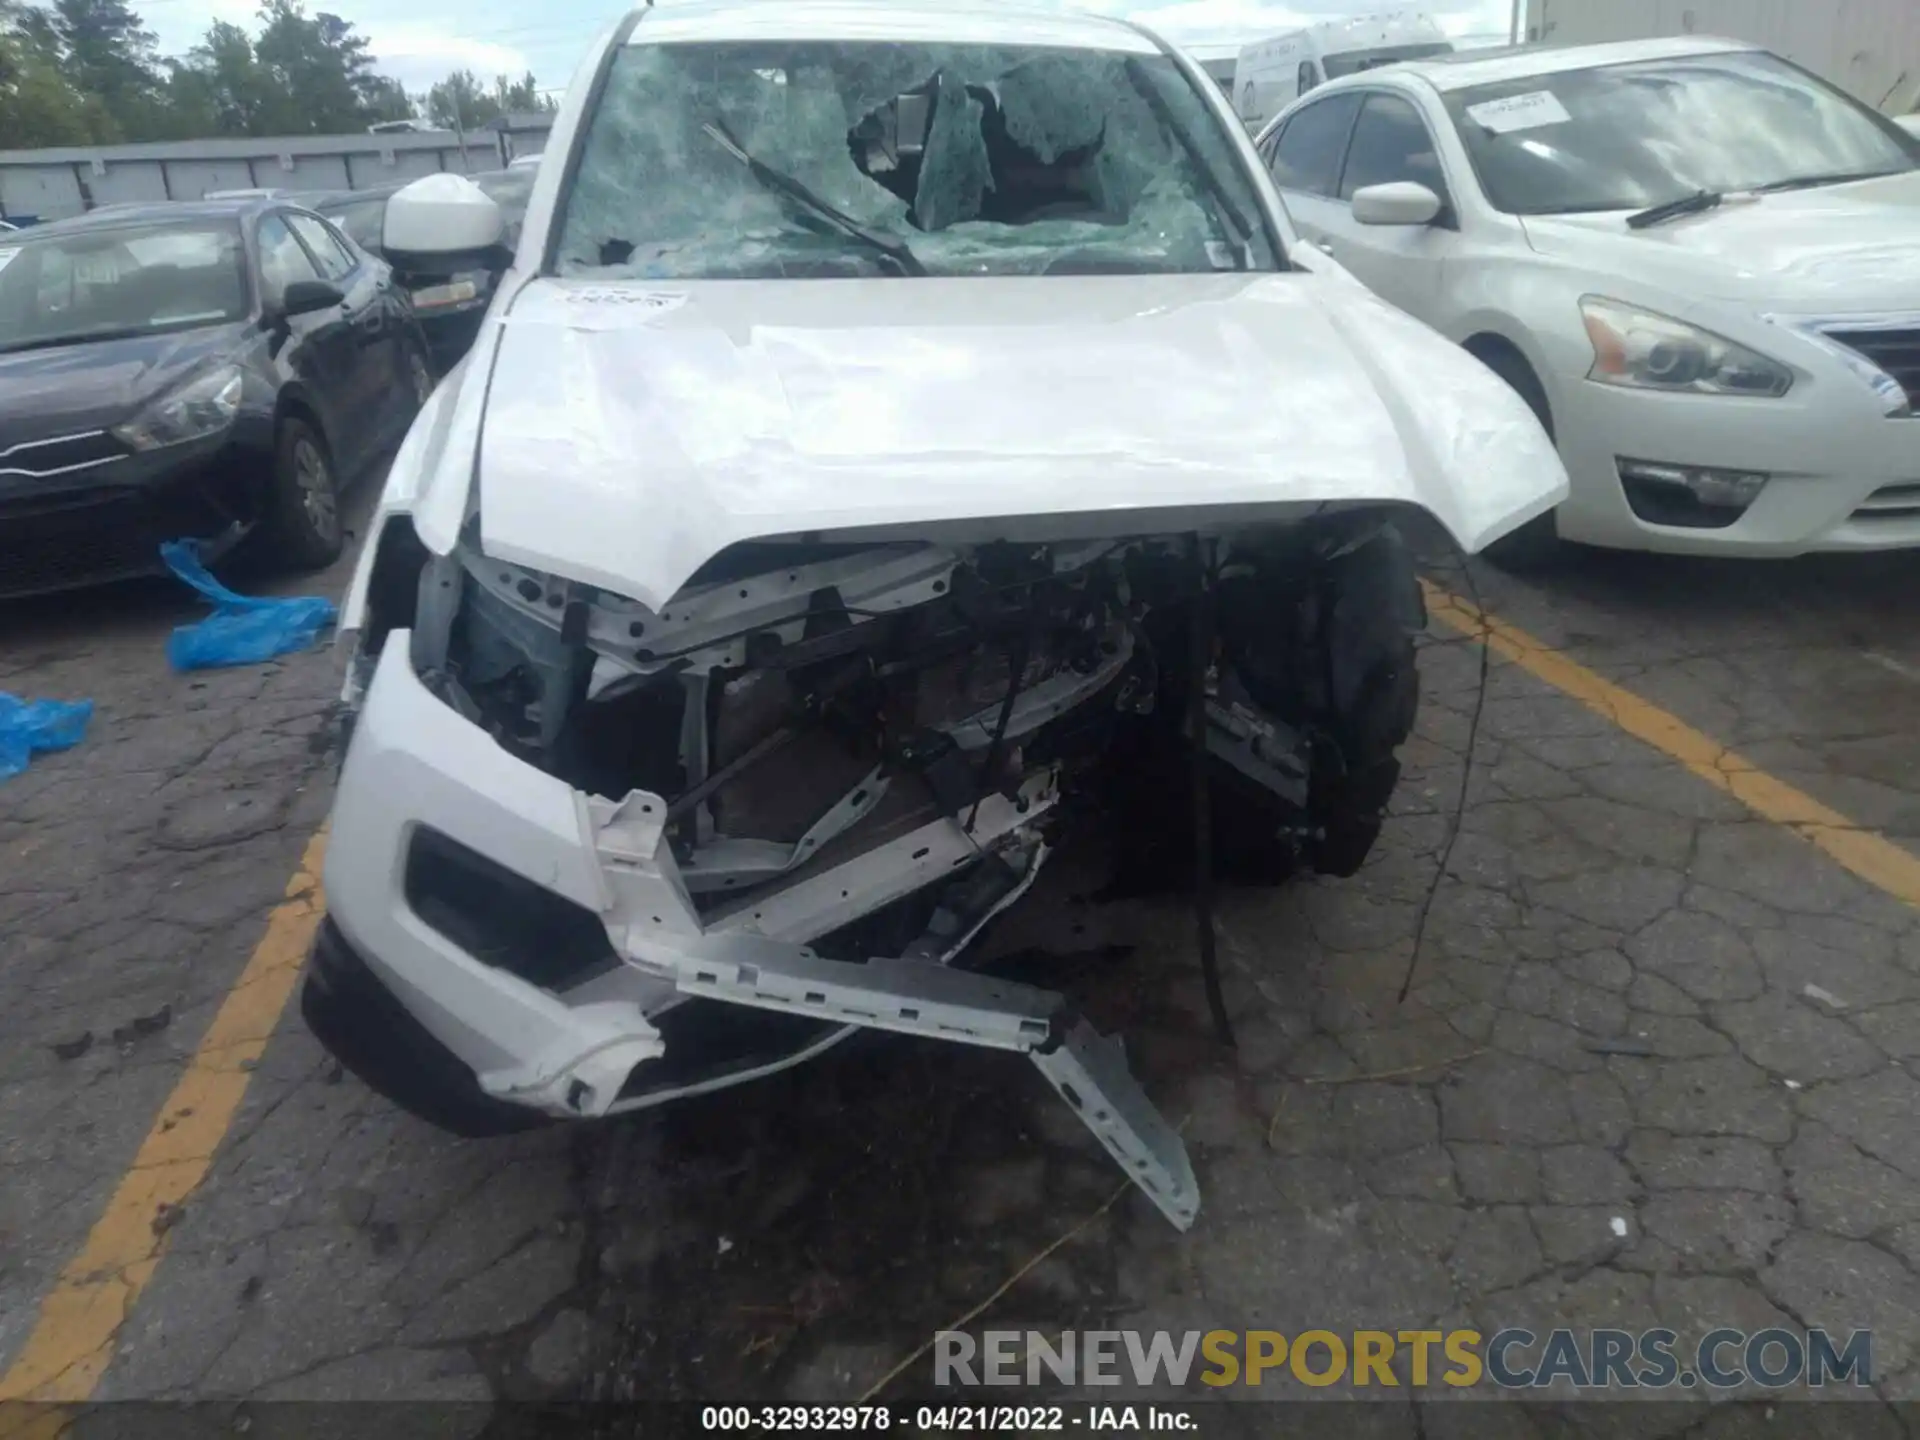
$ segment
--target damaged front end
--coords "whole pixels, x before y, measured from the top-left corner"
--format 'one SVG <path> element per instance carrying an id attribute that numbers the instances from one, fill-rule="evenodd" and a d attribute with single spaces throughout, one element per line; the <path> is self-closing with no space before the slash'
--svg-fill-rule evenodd
<path id="1" fill-rule="evenodd" d="M 1054 849 L 1093 821 L 1169 872 L 1191 856 L 1194 753 L 1204 746 L 1206 841 L 1235 879 L 1277 880 L 1299 866 L 1351 874 L 1376 837 L 1417 699 L 1411 637 L 1425 623 L 1409 557 L 1383 512 L 1357 509 L 1258 531 L 1035 545 L 746 543 L 721 552 L 661 608 L 487 557 L 472 532 L 446 557 L 405 542 L 404 520 L 386 526 L 351 690 L 365 701 L 340 792 L 327 878 L 344 955 L 309 984 L 308 1011 L 324 1041 L 379 1089 L 452 1129 L 496 1129 L 527 1113 L 598 1117 L 736 1083 L 806 1060 L 862 1026 L 1024 1053 L 1175 1226 L 1191 1225 L 1200 1199 L 1181 1141 L 1130 1077 L 1120 1042 L 1099 1035 L 1056 994 L 963 968 L 970 942 L 1027 892 Z M 466 1096 L 424 1101 L 356 1036 L 342 964 L 363 964 L 425 1030 L 416 1045 L 473 1077 Z"/>

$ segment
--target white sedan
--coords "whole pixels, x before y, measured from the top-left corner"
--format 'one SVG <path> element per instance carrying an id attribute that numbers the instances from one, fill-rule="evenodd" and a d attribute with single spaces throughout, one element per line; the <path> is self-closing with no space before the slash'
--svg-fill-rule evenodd
<path id="1" fill-rule="evenodd" d="M 1772 555 L 1920 546 L 1920 140 L 1815 77 L 1764 51 L 1717 39 L 1685 39 L 1431 58 L 1328 83 L 1278 117 L 1256 139 L 1297 228 L 1378 293 L 1479 356 L 1526 398 L 1557 443 L 1572 479 L 1569 501 L 1495 550 L 1514 562 L 1544 558 L 1557 539 L 1661 552 Z"/>

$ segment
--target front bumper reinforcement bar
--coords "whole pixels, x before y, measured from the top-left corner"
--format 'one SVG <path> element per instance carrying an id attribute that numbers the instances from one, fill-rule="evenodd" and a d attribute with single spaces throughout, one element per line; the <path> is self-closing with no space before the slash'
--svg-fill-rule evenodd
<path id="1" fill-rule="evenodd" d="M 1198 1188 L 1183 1143 L 1131 1076 L 1120 1039 L 1101 1036 L 1054 992 L 917 960 L 880 957 L 861 963 L 825 959 L 804 946 L 743 935 L 721 935 L 686 944 L 677 938 L 648 939 L 634 948 L 633 960 L 669 979 L 682 992 L 742 1005 L 1026 1054 L 1130 1177 L 1178 1229 L 1192 1225 L 1199 1206 Z"/>

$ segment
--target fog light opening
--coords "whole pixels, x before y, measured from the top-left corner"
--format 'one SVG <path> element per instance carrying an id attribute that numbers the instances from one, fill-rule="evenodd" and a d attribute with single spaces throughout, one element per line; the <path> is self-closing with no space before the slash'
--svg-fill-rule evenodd
<path id="1" fill-rule="evenodd" d="M 1723 528 L 1736 522 L 1757 498 L 1771 478 L 1765 474 L 1622 459 L 1617 460 L 1618 475 L 1633 513 L 1646 523 L 1685 528 Z"/>

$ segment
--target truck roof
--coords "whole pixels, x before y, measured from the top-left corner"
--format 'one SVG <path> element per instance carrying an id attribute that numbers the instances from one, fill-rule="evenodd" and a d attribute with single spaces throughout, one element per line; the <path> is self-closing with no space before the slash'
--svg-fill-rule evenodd
<path id="1" fill-rule="evenodd" d="M 1146 29 L 1119 18 L 1026 6 L 1018 3 L 964 6 L 917 0 L 751 0 L 692 0 L 643 10 L 627 41 L 632 45 L 714 41 L 825 40 L 1043 45 L 1142 54 L 1159 54 L 1160 44 Z"/>
<path id="2" fill-rule="evenodd" d="M 1661 38 L 1583 45 L 1538 45 L 1462 51 L 1396 63 L 1395 71 L 1420 75 L 1442 92 L 1530 77 L 1617 64 L 1754 50 L 1761 47 L 1739 41 L 1699 36 L 1679 38 Z"/>

